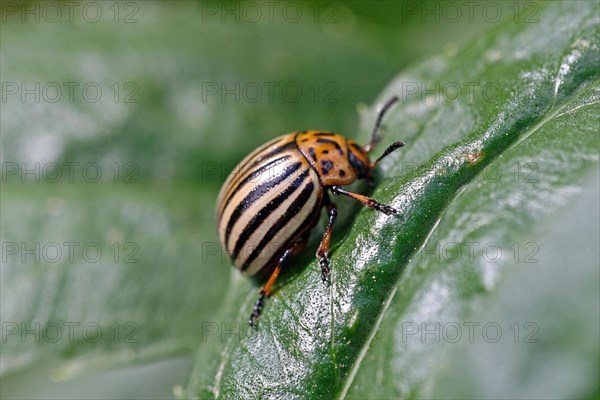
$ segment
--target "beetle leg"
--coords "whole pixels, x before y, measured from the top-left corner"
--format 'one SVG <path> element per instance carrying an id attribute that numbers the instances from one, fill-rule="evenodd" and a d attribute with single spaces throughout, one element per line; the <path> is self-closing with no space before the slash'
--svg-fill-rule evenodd
<path id="1" fill-rule="evenodd" d="M 348 191 L 337 186 L 331 186 L 332 192 L 336 195 L 344 195 L 349 197 L 357 201 L 370 208 L 377 210 L 386 214 L 387 215 L 394 214 L 398 214 L 398 210 L 390 206 L 381 203 L 367 196 Z"/>
<path id="2" fill-rule="evenodd" d="M 329 273 L 330 272 L 328 255 L 333 225 L 337 216 L 337 206 L 329 200 L 326 204 L 328 212 L 328 225 L 317 252 L 316 255 L 319 260 L 319 262 L 321 269 L 321 278 L 324 284 L 328 283 Z"/>
<path id="3" fill-rule="evenodd" d="M 295 255 L 301 252 L 306 247 L 307 236 L 302 236 L 287 249 L 280 258 L 275 268 L 266 283 L 261 288 L 259 297 L 255 304 L 249 320 L 249 325 L 252 327 L 256 327 L 256 322 L 261 314 L 265 299 L 271 295 L 272 288 L 280 272 L 282 267 L 291 255 Z"/>

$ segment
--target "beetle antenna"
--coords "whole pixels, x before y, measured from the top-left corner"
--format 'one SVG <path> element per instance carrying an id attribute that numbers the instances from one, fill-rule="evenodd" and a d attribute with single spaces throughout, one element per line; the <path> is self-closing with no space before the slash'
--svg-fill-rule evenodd
<path id="1" fill-rule="evenodd" d="M 381 135 L 379 134 L 382 122 L 384 116 L 392 105 L 399 100 L 398 96 L 394 96 L 388 100 L 383 106 L 380 110 L 377 117 L 376 122 L 371 135 L 371 139 L 369 143 L 363 147 L 367 153 L 371 151 L 374 147 L 381 139 Z M 385 155 L 389 154 L 386 149 Z"/>
<path id="2" fill-rule="evenodd" d="M 403 141 L 397 141 L 388 146 L 381 156 L 374 162 L 370 166 L 374 167 L 384 158 L 399 148 L 400 148 L 406 145 Z"/>

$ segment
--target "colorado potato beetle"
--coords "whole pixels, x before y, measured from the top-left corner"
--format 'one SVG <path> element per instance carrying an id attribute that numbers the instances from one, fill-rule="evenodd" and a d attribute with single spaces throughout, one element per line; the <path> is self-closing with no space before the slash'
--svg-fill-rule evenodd
<path id="1" fill-rule="evenodd" d="M 272 288 L 283 266 L 290 257 L 304 249 L 310 232 L 317 222 L 323 207 L 327 208 L 328 224 L 316 254 L 321 270 L 321 280 L 327 285 L 330 270 L 329 259 L 329 248 L 333 225 L 337 216 L 337 206 L 331 200 L 328 191 L 336 195 L 345 195 L 368 207 L 389 215 L 398 213 L 396 209 L 363 195 L 345 190 L 341 186 L 348 185 L 359 179 L 364 179 L 371 185 L 374 168 L 383 158 L 404 145 L 402 141 L 392 143 L 374 163 L 370 161 L 368 154 L 381 139 L 380 128 L 384 114 L 399 98 L 393 97 L 385 103 L 379 112 L 368 144 L 362 147 L 354 141 L 332 132 L 311 130 L 291 133 L 278 137 L 257 148 L 237 165 L 220 190 L 216 206 L 216 217 L 221 245 L 233 263 L 247 276 L 253 276 L 266 281 L 260 289 L 260 294 L 249 320 L 249 325 L 254 326 L 261 313 L 265 299 L 270 296 Z"/>

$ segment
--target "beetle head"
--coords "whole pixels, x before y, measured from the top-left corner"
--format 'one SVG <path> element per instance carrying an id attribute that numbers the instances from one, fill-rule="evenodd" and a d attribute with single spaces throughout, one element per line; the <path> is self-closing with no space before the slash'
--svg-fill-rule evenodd
<path id="1" fill-rule="evenodd" d="M 357 179 L 366 179 L 370 185 L 372 178 L 372 169 L 373 165 L 370 161 L 369 157 L 365 149 L 353 140 L 347 140 L 348 148 L 348 160 L 350 165 L 354 171 L 356 175 Z"/>

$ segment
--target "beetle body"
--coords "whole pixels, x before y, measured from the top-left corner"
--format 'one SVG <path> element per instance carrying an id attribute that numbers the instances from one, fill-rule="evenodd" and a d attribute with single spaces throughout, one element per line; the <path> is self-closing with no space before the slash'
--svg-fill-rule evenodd
<path id="1" fill-rule="evenodd" d="M 279 137 L 260 147 L 238 164 L 221 189 L 217 203 L 217 219 L 219 236 L 222 246 L 234 264 L 247 276 L 264 276 L 270 271 L 287 248 L 316 224 L 323 204 L 326 187 L 336 185 L 348 185 L 364 175 L 369 163 L 368 157 L 356 143 L 338 134 L 321 131 L 307 131 L 287 134 Z"/>
<path id="2" fill-rule="evenodd" d="M 328 215 L 328 226 L 316 254 L 321 268 L 321 276 L 324 283 L 328 282 L 329 272 L 329 247 L 333 224 L 337 215 L 337 207 L 331 200 L 328 193 L 347 196 L 369 207 L 387 214 L 398 213 L 395 209 L 368 197 L 340 188 L 362 178 L 371 181 L 373 168 L 384 157 L 405 144 L 400 141 L 393 143 L 373 164 L 369 158 L 368 153 L 380 139 L 378 132 L 384 112 L 397 100 L 396 96 L 386 103 L 380 112 L 370 142 L 363 147 L 339 134 L 314 130 L 290 133 L 276 138 L 253 151 L 236 166 L 220 190 L 216 207 L 217 226 L 221 245 L 233 263 L 244 275 L 262 278 L 269 276 L 268 280 L 262 287 L 249 322 L 253 326 L 261 311 L 265 298 L 269 296 L 273 285 L 282 267 L 290 256 L 297 253 L 303 249 L 309 234 L 318 221 L 322 208 L 326 207 Z"/>

